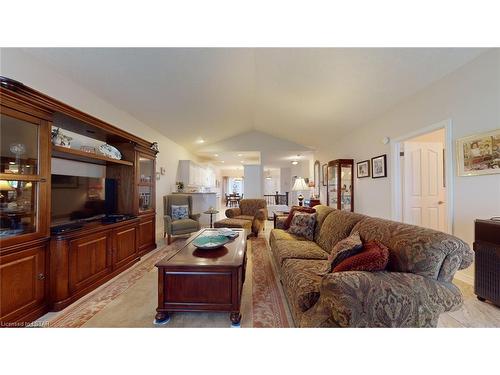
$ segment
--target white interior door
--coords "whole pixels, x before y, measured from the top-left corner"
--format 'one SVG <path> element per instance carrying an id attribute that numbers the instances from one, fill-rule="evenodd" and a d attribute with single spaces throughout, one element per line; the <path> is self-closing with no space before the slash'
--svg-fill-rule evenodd
<path id="1" fill-rule="evenodd" d="M 447 227 L 446 218 L 446 190 L 444 185 L 443 156 L 443 144 L 439 143 L 404 142 L 404 149 L 403 212 L 403 222 L 411 224 L 418 225 L 441 231 L 446 231 Z"/>

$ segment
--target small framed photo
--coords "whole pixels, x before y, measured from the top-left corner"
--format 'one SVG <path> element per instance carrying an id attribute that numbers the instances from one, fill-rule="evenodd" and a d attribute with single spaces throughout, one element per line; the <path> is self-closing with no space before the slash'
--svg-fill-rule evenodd
<path id="1" fill-rule="evenodd" d="M 322 167 L 322 184 L 323 186 L 327 186 L 327 164 L 323 164 Z"/>
<path id="2" fill-rule="evenodd" d="M 479 134 L 463 138 L 457 140 L 457 154 L 458 176 L 473 176 L 489 174 L 500 174 L 500 128 L 491 132 Z"/>
<path id="3" fill-rule="evenodd" d="M 378 178 L 387 177 L 387 165 L 386 156 L 385 154 L 372 158 L 371 161 L 372 178 Z"/>
<path id="4" fill-rule="evenodd" d="M 370 161 L 368 160 L 364 160 L 366 161 L 358 162 L 357 165 L 357 178 L 363 178 L 370 177 Z"/>

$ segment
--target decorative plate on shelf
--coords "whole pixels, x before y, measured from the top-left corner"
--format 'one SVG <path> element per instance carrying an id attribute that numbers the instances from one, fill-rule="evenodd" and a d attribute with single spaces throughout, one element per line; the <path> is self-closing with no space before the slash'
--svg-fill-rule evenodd
<path id="1" fill-rule="evenodd" d="M 104 155 L 110 158 L 114 159 L 121 160 L 122 156 L 119 150 L 114 147 L 106 143 L 99 146 L 99 151 Z"/>
<path id="2" fill-rule="evenodd" d="M 193 241 L 193 245 L 199 249 L 207 250 L 220 248 L 230 241 L 226 236 L 220 235 L 209 235 L 207 236 L 202 236 L 197 238 Z"/>

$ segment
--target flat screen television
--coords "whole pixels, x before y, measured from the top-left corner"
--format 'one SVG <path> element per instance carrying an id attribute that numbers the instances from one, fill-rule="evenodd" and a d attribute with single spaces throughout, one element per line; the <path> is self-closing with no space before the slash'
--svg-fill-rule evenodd
<path id="1" fill-rule="evenodd" d="M 107 215 L 116 213 L 116 205 L 117 197 L 116 180 L 112 179 L 89 177 L 52 174 L 51 179 L 52 188 L 51 203 L 51 224 L 52 226 L 94 218 L 98 218 Z"/>

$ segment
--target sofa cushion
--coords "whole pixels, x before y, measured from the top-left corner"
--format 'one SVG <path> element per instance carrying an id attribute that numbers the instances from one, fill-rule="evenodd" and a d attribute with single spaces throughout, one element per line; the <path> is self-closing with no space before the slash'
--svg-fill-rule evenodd
<path id="1" fill-rule="evenodd" d="M 178 220 L 172 221 L 172 228 L 173 230 L 178 232 L 179 231 L 188 230 L 199 227 L 198 226 L 198 222 L 194 220 L 190 219 L 180 219 L 182 220 Z"/>
<path id="2" fill-rule="evenodd" d="M 323 205 L 318 205 L 314 207 L 316 211 L 317 217 L 317 221 L 315 231 L 315 236 L 314 238 L 315 242 L 318 242 L 319 233 L 323 223 L 327 216 L 334 211 L 334 209 L 330 207 Z"/>
<path id="3" fill-rule="evenodd" d="M 315 213 L 317 211 L 313 208 L 304 206 L 293 206 L 290 211 L 290 212 L 285 220 L 283 224 L 283 229 L 287 230 L 288 229 L 289 229 L 293 219 L 295 213 L 299 212 L 303 212 L 311 214 L 311 213 Z"/>
<path id="4" fill-rule="evenodd" d="M 314 230 L 316 223 L 316 214 L 310 214 L 302 212 L 296 212 L 293 217 L 289 230 L 290 233 L 293 234 L 304 237 L 305 239 L 313 241 L 314 237 Z"/>
<path id="5" fill-rule="evenodd" d="M 254 216 L 246 215 L 239 215 L 232 218 L 237 219 L 244 220 L 248 220 L 252 221 L 254 218 Z"/>
<path id="6" fill-rule="evenodd" d="M 267 208 L 267 204 L 265 199 L 242 199 L 239 204 L 240 212 L 241 210 L 241 215 L 252 216 L 252 219 L 255 215 L 260 209 Z"/>
<path id="7" fill-rule="evenodd" d="M 279 266 L 282 265 L 284 260 L 289 259 L 308 259 L 325 260 L 328 258 L 328 254 L 315 243 L 316 242 L 310 241 L 285 240 L 275 241 L 275 246 L 272 248 Z"/>
<path id="8" fill-rule="evenodd" d="M 426 228 L 377 218 L 366 217 L 355 225 L 352 231 L 358 231 L 363 241 L 377 240 L 389 248 L 390 253 L 388 271 L 407 272 L 446 282 L 451 282 L 456 271 L 469 265 L 472 260 L 472 252 L 466 243 L 452 235 Z"/>
<path id="9" fill-rule="evenodd" d="M 346 259 L 357 254 L 363 250 L 363 244 L 360 237 L 358 232 L 353 232 L 351 235 L 344 239 L 339 241 L 334 247 L 328 257 L 328 260 L 331 264 L 331 268 L 333 269 L 339 264 Z"/>
<path id="10" fill-rule="evenodd" d="M 357 214 L 350 212 L 338 210 L 334 210 L 325 218 L 316 241 L 324 250 L 330 253 L 334 246 L 341 240 L 349 236 L 356 223 L 366 217 L 363 215 Z"/>
<path id="11" fill-rule="evenodd" d="M 322 277 L 329 265 L 328 261 L 322 260 L 288 259 L 283 262 L 281 277 L 286 295 L 290 304 L 292 304 L 294 309 L 297 309 L 303 312 L 308 310 L 318 301 L 320 293 L 319 291 Z"/>
<path id="12" fill-rule="evenodd" d="M 389 252 L 388 248 L 376 240 L 374 240 L 363 244 L 363 250 L 359 253 L 348 258 L 339 263 L 331 272 L 356 271 L 368 271 L 370 272 L 383 271 L 387 266 L 389 258 Z"/>
<path id="13" fill-rule="evenodd" d="M 294 240 L 303 241 L 307 240 L 305 238 L 288 232 L 282 229 L 273 229 L 270 234 L 270 244 L 274 241 L 283 240 Z"/>

